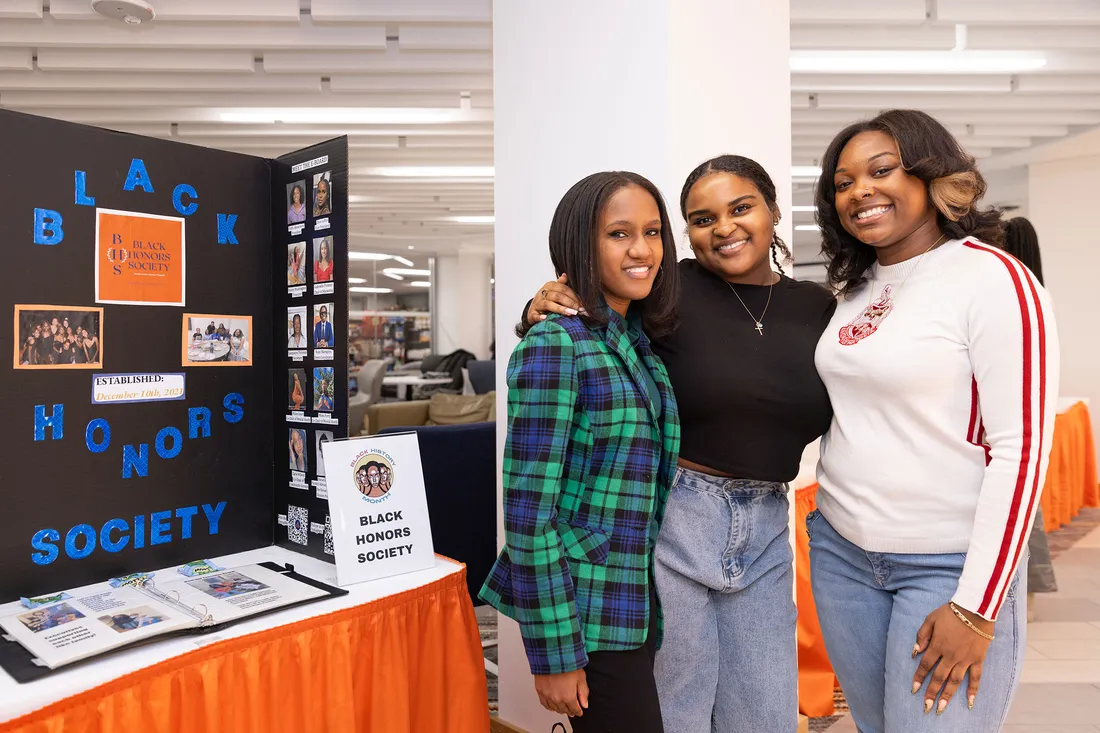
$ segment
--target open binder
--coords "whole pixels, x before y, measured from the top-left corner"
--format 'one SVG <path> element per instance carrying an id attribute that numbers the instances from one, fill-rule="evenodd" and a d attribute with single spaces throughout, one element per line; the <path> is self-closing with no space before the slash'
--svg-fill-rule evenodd
<path id="1" fill-rule="evenodd" d="M 137 574 L 108 583 L 95 584 L 33 600 L 34 606 L 0 617 L 0 666 L 20 683 L 29 682 L 87 660 L 171 636 L 207 633 L 225 628 L 240 621 L 322 599 L 345 595 L 347 591 L 295 573 L 292 566 L 267 562 L 190 576 Z"/>

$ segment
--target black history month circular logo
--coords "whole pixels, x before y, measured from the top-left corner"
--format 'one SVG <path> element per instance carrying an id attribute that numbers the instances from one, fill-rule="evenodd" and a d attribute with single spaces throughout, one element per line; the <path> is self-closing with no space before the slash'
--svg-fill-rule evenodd
<path id="1" fill-rule="evenodd" d="M 388 499 L 393 485 L 394 474 L 392 457 L 380 450 L 372 449 L 358 455 L 353 464 L 353 476 L 356 487 L 367 502 L 374 503 L 379 503 Z"/>

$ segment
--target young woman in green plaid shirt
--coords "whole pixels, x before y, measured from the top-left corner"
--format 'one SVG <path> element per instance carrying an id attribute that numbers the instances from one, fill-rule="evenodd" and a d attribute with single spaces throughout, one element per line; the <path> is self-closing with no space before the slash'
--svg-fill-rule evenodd
<path id="1" fill-rule="evenodd" d="M 508 362 L 508 434 L 504 460 L 505 547 L 481 591 L 481 598 L 518 621 L 539 699 L 547 709 L 573 717 L 573 732 L 622 730 L 634 733 L 661 733 L 663 723 L 652 669 L 660 634 L 660 614 L 653 582 L 653 551 L 679 448 L 679 416 L 667 373 L 647 339 L 672 330 L 680 282 L 670 224 L 661 196 L 651 182 L 631 172 L 604 172 L 587 177 L 568 191 L 556 210 L 550 229 L 550 254 L 557 272 L 567 275 L 587 305 L 586 313 L 550 317 L 530 328 Z"/>
<path id="2" fill-rule="evenodd" d="M 797 669 L 792 554 L 788 540 L 787 483 L 796 477 L 804 448 L 828 429 L 832 412 L 829 399 L 814 365 L 814 349 L 837 304 L 822 286 L 785 277 L 779 264 L 790 254 L 775 231 L 780 215 L 774 183 L 759 164 L 742 156 L 724 155 L 701 164 L 684 183 L 680 203 L 694 257 L 681 261 L 680 325 L 672 334 L 654 335 L 653 349 L 666 364 L 681 412 L 683 436 L 679 462 L 656 549 L 656 583 L 664 613 L 664 636 L 655 671 L 666 731 L 673 733 L 793 733 L 797 728 Z M 536 323 L 548 313 L 575 313 L 585 300 L 561 281 L 544 285 L 524 316 Z"/>

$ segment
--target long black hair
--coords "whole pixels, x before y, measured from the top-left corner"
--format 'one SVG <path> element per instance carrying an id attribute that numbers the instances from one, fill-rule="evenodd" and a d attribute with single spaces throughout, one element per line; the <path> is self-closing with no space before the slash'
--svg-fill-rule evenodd
<path id="1" fill-rule="evenodd" d="M 686 203 L 691 190 L 699 180 L 710 173 L 721 172 L 731 174 L 750 182 L 759 190 L 769 208 L 774 214 L 778 214 L 777 195 L 775 184 L 764 168 L 754 160 L 740 155 L 725 154 L 713 158 L 701 164 L 690 173 L 683 186 L 680 197 L 680 209 L 682 217 L 686 220 L 687 216 Z M 788 246 L 774 231 L 770 249 L 772 258 L 780 272 L 785 274 L 780 259 L 789 263 L 793 258 Z"/>
<path id="2" fill-rule="evenodd" d="M 557 275 L 568 274 L 568 286 L 577 294 L 587 313 L 583 318 L 590 324 L 605 325 L 609 319 L 599 270 L 598 235 L 600 215 L 613 195 L 627 186 L 637 186 L 648 192 L 656 202 L 660 214 L 662 249 L 662 260 L 649 295 L 631 306 L 641 309 L 643 330 L 651 337 L 659 337 L 671 332 L 676 327 L 676 310 L 680 289 L 675 242 L 665 203 L 657 187 L 641 175 L 626 171 L 609 171 L 592 174 L 573 185 L 560 201 L 552 219 L 549 235 L 550 256 Z M 521 338 L 533 324 L 522 322 L 515 328 Z"/>
<path id="3" fill-rule="evenodd" d="M 1016 217 L 1005 221 L 1003 250 L 1018 259 L 1033 273 L 1040 284 L 1044 284 L 1040 249 L 1036 231 L 1030 221 L 1023 217 Z"/>
<path id="4" fill-rule="evenodd" d="M 827 262 L 829 283 L 842 294 L 850 293 L 866 281 L 865 272 L 877 261 L 874 248 L 859 241 L 844 229 L 835 205 L 835 172 L 843 148 L 859 133 L 874 131 L 885 133 L 897 142 L 904 172 L 925 182 L 930 202 L 936 207 L 939 228 L 951 239 L 974 237 L 992 245 L 1000 245 L 1003 234 L 1000 211 L 993 209 L 979 210 L 976 205 L 986 191 L 986 181 L 977 169 L 974 157 L 968 154 L 944 126 L 928 114 L 915 110 L 889 110 L 869 120 L 854 123 L 843 129 L 828 146 L 822 162 L 822 171 L 815 193 L 816 219 L 822 234 L 822 251 Z"/>

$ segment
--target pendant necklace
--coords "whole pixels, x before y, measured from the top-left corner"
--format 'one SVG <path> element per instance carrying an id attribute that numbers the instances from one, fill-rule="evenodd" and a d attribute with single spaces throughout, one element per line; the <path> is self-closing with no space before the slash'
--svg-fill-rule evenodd
<path id="1" fill-rule="evenodd" d="M 769 307 L 775 282 L 773 282 L 769 287 L 768 297 L 763 311 L 760 317 L 756 318 L 752 313 L 734 288 L 732 283 L 726 282 L 726 283 L 746 311 L 754 321 L 756 331 L 761 337 L 763 334 L 763 320 Z"/>

